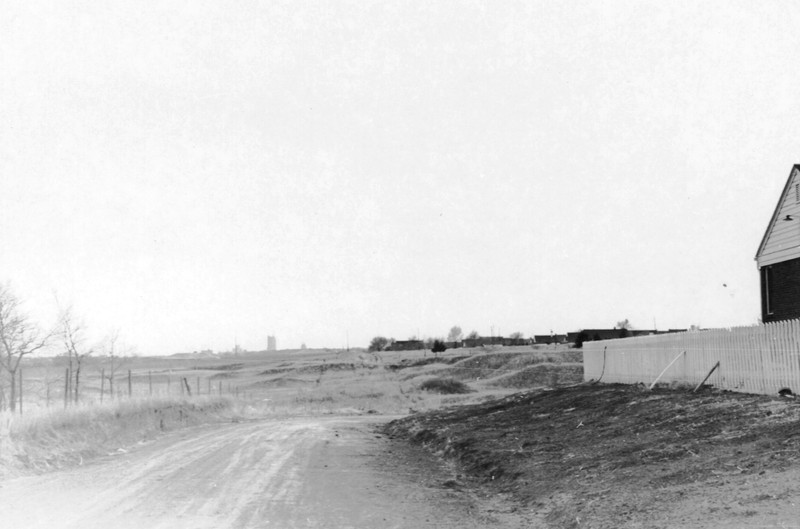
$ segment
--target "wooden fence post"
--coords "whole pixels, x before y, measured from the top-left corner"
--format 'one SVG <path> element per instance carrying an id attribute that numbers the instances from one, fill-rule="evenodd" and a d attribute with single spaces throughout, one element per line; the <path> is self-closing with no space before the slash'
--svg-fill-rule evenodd
<path id="1" fill-rule="evenodd" d="M 100 401 L 101 405 L 103 403 L 104 395 L 105 378 L 104 373 L 104 369 L 101 369 L 101 376 L 100 397 Z"/>
<path id="2" fill-rule="evenodd" d="M 696 392 L 708 379 L 713 373 L 720 365 L 720 364 L 719 360 L 716 363 L 708 373 L 704 379 L 694 388 L 693 392 Z"/>
<path id="3" fill-rule="evenodd" d="M 200 395 L 200 378 L 201 377 L 197 376 L 196 381 L 196 394 L 199 395 Z"/>
<path id="4" fill-rule="evenodd" d="M 192 394 L 191 391 L 188 381 L 186 377 L 184 377 L 183 380 L 184 385 L 188 396 L 191 397 Z"/>
<path id="5" fill-rule="evenodd" d="M 651 390 L 672 365 L 683 355 L 687 352 L 683 351 L 672 360 L 662 371 L 649 387 L 648 389 Z"/>

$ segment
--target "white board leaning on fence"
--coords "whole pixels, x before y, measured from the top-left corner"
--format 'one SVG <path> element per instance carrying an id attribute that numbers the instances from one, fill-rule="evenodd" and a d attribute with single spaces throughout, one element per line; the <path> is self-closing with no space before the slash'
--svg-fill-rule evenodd
<path id="1" fill-rule="evenodd" d="M 784 387 L 800 393 L 800 320 L 789 320 L 761 325 L 636 337 L 584 343 L 584 380 L 605 382 L 652 384 L 662 372 L 660 382 L 696 385 L 704 379 L 716 362 L 721 363 L 706 383 L 720 389 L 759 394 L 776 394 Z M 669 365 L 682 351 L 686 353 Z"/>

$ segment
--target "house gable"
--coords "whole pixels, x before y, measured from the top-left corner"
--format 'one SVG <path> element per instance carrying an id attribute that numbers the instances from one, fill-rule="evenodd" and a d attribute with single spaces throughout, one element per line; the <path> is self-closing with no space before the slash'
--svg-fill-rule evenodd
<path id="1" fill-rule="evenodd" d="M 756 259 L 759 269 L 764 266 L 773 264 L 800 257 L 800 165 L 794 165 L 788 179 L 757 252 Z"/>

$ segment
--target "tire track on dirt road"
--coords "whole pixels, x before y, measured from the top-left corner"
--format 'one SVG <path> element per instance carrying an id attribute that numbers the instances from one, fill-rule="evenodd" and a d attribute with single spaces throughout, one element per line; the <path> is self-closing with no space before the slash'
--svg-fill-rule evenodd
<path id="1" fill-rule="evenodd" d="M 382 419 L 371 417 L 298 417 L 204 426 L 171 433 L 157 440 L 70 470 L 0 482 L 0 527 L 35 529 L 220 528 L 300 528 L 447 527 L 472 528 L 491 526 L 517 527 L 511 513 L 490 512 L 476 504 L 474 493 L 440 487 L 447 470 L 427 455 L 375 435 L 374 424 Z"/>

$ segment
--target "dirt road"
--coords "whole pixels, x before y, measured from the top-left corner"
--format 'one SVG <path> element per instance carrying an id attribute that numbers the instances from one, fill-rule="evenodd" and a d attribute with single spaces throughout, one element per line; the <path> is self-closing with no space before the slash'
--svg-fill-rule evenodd
<path id="1" fill-rule="evenodd" d="M 375 434 L 375 417 L 306 417 L 206 426 L 170 433 L 165 437 L 69 470 L 0 482 L 0 526 L 11 528 L 194 528 L 361 528 L 522 526 L 515 515 L 461 487 L 457 476 L 424 452 Z"/>

